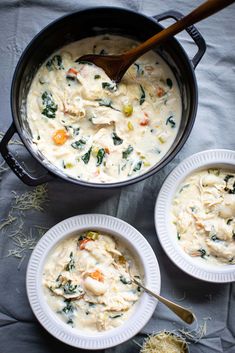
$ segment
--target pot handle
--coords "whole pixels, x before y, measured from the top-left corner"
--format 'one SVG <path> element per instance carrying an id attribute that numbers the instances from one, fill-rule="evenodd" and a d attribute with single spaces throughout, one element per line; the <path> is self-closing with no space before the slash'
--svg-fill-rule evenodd
<path id="1" fill-rule="evenodd" d="M 16 133 L 16 129 L 14 123 L 12 123 L 12 124 L 3 137 L 0 143 L 0 152 L 2 156 L 6 162 L 15 174 L 26 184 L 30 186 L 36 186 L 44 183 L 49 181 L 54 177 L 48 173 L 42 176 L 38 177 L 34 177 L 29 174 L 19 163 L 15 158 L 8 148 L 8 144 L 13 135 Z"/>
<path id="2" fill-rule="evenodd" d="M 191 37 L 194 41 L 198 48 L 197 52 L 191 61 L 194 69 L 195 69 L 198 64 L 203 56 L 206 50 L 206 44 L 204 39 L 201 34 L 194 25 L 187 27 L 186 30 Z M 181 19 L 185 15 L 177 11 L 172 10 L 164 12 L 158 15 L 153 16 L 157 21 L 161 21 L 166 19 L 171 18 L 175 19 L 176 21 Z"/>

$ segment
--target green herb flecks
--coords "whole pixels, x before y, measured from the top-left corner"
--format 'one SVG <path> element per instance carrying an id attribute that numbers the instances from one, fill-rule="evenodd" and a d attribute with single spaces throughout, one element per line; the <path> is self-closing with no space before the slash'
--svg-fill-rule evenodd
<path id="1" fill-rule="evenodd" d="M 139 104 L 142 105 L 145 101 L 146 96 L 143 86 L 140 84 L 141 95 L 140 96 Z"/>
<path id="2" fill-rule="evenodd" d="M 133 281 L 129 280 L 122 275 L 120 275 L 120 280 L 123 284 L 128 285 L 126 284 L 131 284 L 132 282 Z"/>
<path id="3" fill-rule="evenodd" d="M 107 90 L 111 92 L 115 92 L 117 90 L 117 86 L 116 83 L 102 82 L 102 88 L 105 90 Z"/>
<path id="4" fill-rule="evenodd" d="M 213 174 L 217 176 L 219 176 L 220 172 L 220 170 L 216 168 L 209 168 L 208 171 L 209 174 Z"/>
<path id="5" fill-rule="evenodd" d="M 210 239 L 213 241 L 219 240 L 219 238 L 217 236 L 216 231 L 214 226 L 212 225 L 209 235 Z"/>
<path id="6" fill-rule="evenodd" d="M 233 220 L 232 218 L 231 218 L 227 220 L 227 225 L 230 225 Z"/>
<path id="7" fill-rule="evenodd" d="M 225 176 L 224 180 L 226 183 L 226 187 L 223 189 L 230 194 L 235 194 L 235 180 L 232 186 L 230 188 L 228 185 L 230 179 L 235 177 L 233 176 L 235 175 L 231 175 L 229 174 Z"/>
<path id="8" fill-rule="evenodd" d="M 144 74 L 144 70 L 142 68 L 140 64 L 134 63 L 135 69 L 136 67 L 137 76 L 140 76 Z"/>
<path id="9" fill-rule="evenodd" d="M 62 312 L 64 312 L 66 315 L 71 314 L 74 312 L 75 308 L 71 300 L 69 299 L 65 299 L 64 301 L 66 304 L 64 308 L 63 307 Z"/>
<path id="10" fill-rule="evenodd" d="M 229 174 L 225 176 L 224 181 L 227 183 L 229 180 L 230 179 L 234 177 L 235 176 Z"/>
<path id="11" fill-rule="evenodd" d="M 112 101 L 113 100 L 107 99 L 103 98 L 105 99 L 96 99 L 96 101 L 100 104 L 98 105 L 108 107 L 116 111 L 119 111 L 120 113 L 120 110 L 114 107 L 113 108 Z"/>
<path id="12" fill-rule="evenodd" d="M 134 150 L 132 146 L 130 144 L 126 150 L 122 152 L 122 157 L 123 159 L 127 159 L 128 157 L 133 151 Z"/>
<path id="13" fill-rule="evenodd" d="M 94 64 L 91 62 L 83 60 L 79 60 L 79 58 L 75 60 L 75 62 L 81 64 L 88 65 L 92 66 Z"/>
<path id="14" fill-rule="evenodd" d="M 79 135 L 80 128 L 79 127 L 77 128 L 73 128 L 73 136 L 75 136 Z"/>
<path id="15" fill-rule="evenodd" d="M 74 142 L 70 145 L 75 149 L 83 149 L 85 144 L 86 144 L 86 140 L 82 139 L 79 140 Z"/>
<path id="16" fill-rule="evenodd" d="M 85 164 L 88 164 L 89 162 L 92 149 L 92 146 L 81 158 Z"/>
<path id="17" fill-rule="evenodd" d="M 171 79 L 169 78 L 167 78 L 166 82 L 168 87 L 171 89 L 173 85 L 173 83 Z"/>
<path id="18" fill-rule="evenodd" d="M 109 316 L 109 318 L 113 319 L 118 318 L 122 316 L 123 316 L 122 312 L 121 314 L 118 314 L 113 316 Z"/>
<path id="19" fill-rule="evenodd" d="M 116 133 L 117 132 L 113 132 L 112 135 L 112 137 L 114 145 L 121 145 L 123 143 L 123 139 L 120 138 Z"/>
<path id="20" fill-rule="evenodd" d="M 98 166 L 101 165 L 105 156 L 105 150 L 102 148 L 98 150 L 97 157 L 97 161 L 96 165 Z"/>
<path id="21" fill-rule="evenodd" d="M 206 250 L 202 248 L 197 251 L 200 253 L 200 257 L 203 258 L 206 256 Z"/>
<path id="22" fill-rule="evenodd" d="M 62 59 L 60 55 L 54 55 L 52 58 L 47 61 L 46 66 L 48 70 L 49 71 L 56 70 L 60 70 L 64 69 L 63 62 L 62 64 Z"/>
<path id="23" fill-rule="evenodd" d="M 170 124 L 171 128 L 175 128 L 176 124 L 175 120 L 174 120 L 173 116 L 169 116 L 171 117 L 168 117 L 166 121 L 166 125 Z"/>
<path id="24" fill-rule="evenodd" d="M 102 77 L 99 75 L 95 75 L 94 77 L 95 81 L 96 79 L 100 79 Z"/>
<path id="25" fill-rule="evenodd" d="M 46 91 L 42 94 L 41 99 L 42 97 L 43 107 L 42 114 L 49 118 L 50 118 L 54 119 L 55 117 L 56 112 L 58 107 L 55 103 L 51 94 Z"/>
<path id="26" fill-rule="evenodd" d="M 180 240 L 181 238 L 181 236 L 179 232 L 177 232 L 177 239 Z"/>
<path id="27" fill-rule="evenodd" d="M 71 252 L 70 255 L 70 260 L 66 266 L 65 269 L 66 271 L 70 271 L 74 269 L 75 267 L 75 261 L 73 256 L 73 252 Z"/>
<path id="28" fill-rule="evenodd" d="M 190 186 L 190 184 L 186 184 L 184 185 L 183 185 L 181 189 L 180 188 L 179 193 L 183 192 L 182 191 Z"/>
<path id="29" fill-rule="evenodd" d="M 67 280 L 69 281 L 67 282 L 63 285 L 64 294 L 70 295 L 71 294 L 75 294 L 77 290 L 77 285 L 72 285 L 72 281 L 71 280 Z"/>
<path id="30" fill-rule="evenodd" d="M 133 169 L 134 172 L 136 172 L 140 170 L 142 166 L 142 161 L 139 161 L 139 163 L 138 161 Z"/>

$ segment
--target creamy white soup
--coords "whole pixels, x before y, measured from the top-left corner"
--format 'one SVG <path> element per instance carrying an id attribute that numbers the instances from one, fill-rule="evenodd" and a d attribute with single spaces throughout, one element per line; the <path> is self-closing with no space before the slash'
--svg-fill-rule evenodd
<path id="1" fill-rule="evenodd" d="M 104 54 L 117 54 L 122 53 L 138 44 L 132 39 L 111 35 L 102 35 L 81 40 L 70 44 L 62 48 L 51 56 L 39 69 L 33 81 L 27 97 L 27 117 L 35 145 L 49 161 L 71 177 L 91 182 L 104 183 L 115 182 L 135 177 L 145 172 L 159 162 L 169 149 L 177 134 L 181 118 L 182 105 L 179 89 L 175 78 L 171 70 L 158 54 L 152 51 L 147 53 L 136 61 L 128 70 L 119 84 L 112 82 L 102 69 L 87 62 L 79 62 L 78 58 L 87 53 Z"/>
<path id="2" fill-rule="evenodd" d="M 131 262 L 131 275 L 136 277 L 140 282 L 142 277 L 135 260 L 127 249 L 123 246 L 119 244 L 109 235 L 91 230 L 78 235 L 73 236 L 60 242 L 57 246 L 49 255 L 45 264 L 43 272 L 43 288 L 47 303 L 56 314 L 66 323 L 72 327 L 83 331 L 98 332 L 112 329 L 121 325 L 126 321 L 133 311 L 136 303 L 140 297 L 141 289 L 136 285 L 132 281 L 129 274 L 129 262 Z"/>
<path id="3" fill-rule="evenodd" d="M 201 258 L 208 263 L 220 265 L 225 264 L 235 264 L 235 173 L 230 171 L 215 169 L 210 169 L 196 172 L 188 177 L 181 186 L 174 199 L 172 209 L 172 221 L 175 227 L 179 244 L 188 255 L 197 258 Z"/>

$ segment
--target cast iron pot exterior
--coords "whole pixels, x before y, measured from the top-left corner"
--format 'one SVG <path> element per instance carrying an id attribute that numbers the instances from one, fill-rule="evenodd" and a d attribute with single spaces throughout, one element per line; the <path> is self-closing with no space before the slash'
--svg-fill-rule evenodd
<path id="1" fill-rule="evenodd" d="M 175 11 L 169 11 L 151 18 L 136 12 L 122 8 L 106 7 L 98 7 L 76 12 L 62 17 L 50 24 L 34 37 L 23 53 L 15 70 L 11 90 L 11 105 L 13 122 L 0 143 L 0 152 L 15 174 L 27 185 L 39 185 L 52 179 L 56 176 L 73 183 L 85 186 L 103 188 L 119 187 L 140 181 L 154 174 L 171 161 L 180 150 L 189 136 L 195 120 L 198 102 L 198 90 L 194 70 L 205 52 L 206 46 L 204 39 L 195 27 L 191 26 L 187 30 L 199 49 L 191 61 L 184 50 L 175 38 L 171 38 L 162 45 L 156 48 L 156 52 L 168 63 L 176 77 L 180 89 L 182 100 L 182 115 L 181 124 L 176 139 L 168 152 L 157 164 L 144 174 L 124 181 L 104 184 L 88 182 L 70 177 L 57 168 L 45 158 L 32 142 L 32 138 L 26 115 L 26 99 L 32 80 L 41 64 L 55 51 L 69 43 L 87 37 L 107 33 L 128 36 L 143 42 L 164 28 L 157 22 L 169 18 L 180 19 L 183 15 Z M 31 154 L 45 169 L 45 174 L 38 177 L 30 175 L 19 163 L 8 149 L 9 140 L 17 131 L 23 143 Z"/>

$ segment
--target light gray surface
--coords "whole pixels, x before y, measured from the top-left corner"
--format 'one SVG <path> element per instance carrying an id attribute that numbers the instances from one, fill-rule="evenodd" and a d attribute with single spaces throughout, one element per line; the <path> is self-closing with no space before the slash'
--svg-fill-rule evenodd
<path id="1" fill-rule="evenodd" d="M 183 149 L 169 165 L 156 175 L 143 182 L 123 189 L 94 191 L 56 181 L 51 182 L 48 186 L 50 200 L 44 213 L 33 211 L 26 211 L 24 228 L 27 233 L 29 225 L 38 224 L 49 227 L 70 216 L 90 212 L 104 213 L 119 217 L 133 225 L 145 236 L 152 246 L 159 260 L 162 277 L 162 294 L 192 308 L 197 316 L 200 325 L 204 318 L 211 317 L 207 324 L 207 335 L 197 344 L 191 345 L 191 353 L 207 353 L 222 352 L 231 353 L 235 351 L 235 307 L 234 303 L 235 291 L 234 284 L 217 285 L 198 281 L 186 275 L 173 265 L 161 248 L 154 228 L 153 213 L 156 196 L 165 177 L 174 166 L 190 154 L 209 148 L 222 148 L 235 149 L 235 121 L 234 117 L 235 105 L 235 85 L 234 81 L 235 47 L 234 35 L 235 31 L 235 4 L 232 7 L 197 25 L 207 43 L 207 51 L 196 71 L 199 89 L 199 106 L 196 122 L 189 138 Z M 1 84 L 0 103 L 1 111 L 0 130 L 5 132 L 11 123 L 10 100 L 10 88 L 13 71 L 21 53 L 27 44 L 39 30 L 56 18 L 72 11 L 95 5 L 111 5 L 125 7 L 142 12 L 150 16 L 172 9 L 186 13 L 201 2 L 152 0 L 133 1 L 129 0 L 87 1 L 32 0 L 28 1 L 0 0 L 0 80 Z M 53 338 L 38 324 L 29 307 L 25 289 L 25 274 L 28 256 L 22 263 L 18 271 L 19 260 L 6 256 L 13 243 L 7 233 L 2 231 L 0 237 L 0 353 L 32 353 L 73 352 L 78 351 L 61 343 Z M 12 201 L 12 189 L 19 193 L 31 189 L 20 182 L 11 171 L 6 171 L 0 183 L 0 191 L 1 219 L 8 215 Z M 162 329 L 183 328 L 183 324 L 163 306 L 159 304 L 153 317 L 141 333 L 148 333 Z M 105 352 L 138 352 L 138 348 L 132 340 L 120 346 Z M 195 46 L 186 34 L 180 34 L 178 37 L 190 56 L 196 51 Z M 135 338 L 141 342 L 142 336 Z"/>

